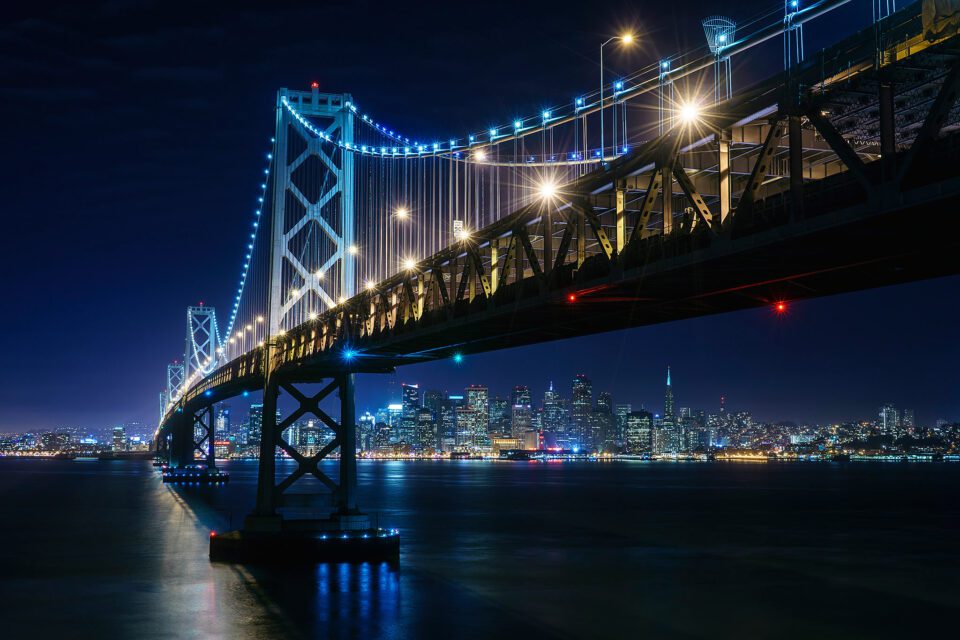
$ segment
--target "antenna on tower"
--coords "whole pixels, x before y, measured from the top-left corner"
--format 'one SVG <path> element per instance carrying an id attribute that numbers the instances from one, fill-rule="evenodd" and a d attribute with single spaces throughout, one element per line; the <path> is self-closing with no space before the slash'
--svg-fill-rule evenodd
<path id="1" fill-rule="evenodd" d="M 723 54 L 724 50 L 732 44 L 735 38 L 736 24 L 732 19 L 722 16 L 711 16 L 704 19 L 702 23 L 709 49 L 715 57 L 715 102 L 718 103 L 732 98 L 732 75 L 730 57 Z"/>

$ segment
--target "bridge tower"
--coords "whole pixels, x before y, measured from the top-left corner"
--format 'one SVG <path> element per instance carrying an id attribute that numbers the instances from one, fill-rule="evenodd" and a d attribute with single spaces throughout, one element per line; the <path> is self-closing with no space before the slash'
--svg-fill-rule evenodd
<path id="1" fill-rule="evenodd" d="M 188 306 L 187 315 L 185 348 L 181 384 L 186 380 L 188 385 L 192 383 L 191 378 L 195 373 L 198 377 L 206 376 L 215 369 L 220 352 L 220 343 L 214 306 Z M 170 371 L 168 367 L 168 386 Z"/>
<path id="2" fill-rule="evenodd" d="M 167 365 L 167 375 L 166 398 L 169 400 L 180 395 L 185 377 L 185 368 L 183 363 L 175 362 Z"/>
<path id="3" fill-rule="evenodd" d="M 354 392 L 354 375 L 349 356 L 307 376 L 277 366 L 276 350 L 284 332 L 305 321 L 308 317 L 334 307 L 356 294 L 354 175 L 353 153 L 344 150 L 353 143 L 354 111 L 349 94 L 322 94 L 315 83 L 310 93 L 283 89 L 278 92 L 275 142 L 268 301 L 269 333 L 265 345 L 265 376 L 256 505 L 244 524 L 244 537 L 213 541 L 210 556 L 226 557 L 235 553 L 251 554 L 268 533 L 293 537 L 306 531 L 339 531 L 338 540 L 368 540 L 369 517 L 357 508 L 356 422 Z M 323 497 L 321 493 L 286 493 L 287 489 L 303 476 L 312 476 L 333 493 L 334 510 L 327 519 L 286 520 L 278 510 L 282 507 L 314 507 L 310 500 Z M 333 431 L 334 438 L 314 455 L 305 455 L 287 441 L 283 432 L 302 416 L 312 414 Z M 296 470 L 278 483 L 276 457 L 279 448 L 297 463 Z M 338 482 L 322 471 L 318 464 L 339 448 Z M 296 402 L 296 409 L 278 422 L 277 407 L 281 392 Z M 320 403 L 335 393 L 339 400 L 339 421 L 323 410 Z M 306 392 L 299 384 L 324 382 L 316 394 Z"/>
<path id="4" fill-rule="evenodd" d="M 354 153 L 343 150 L 354 142 L 354 114 L 351 95 L 321 93 L 315 82 L 310 92 L 281 89 L 278 93 L 276 110 L 275 159 L 270 247 L 270 270 L 268 300 L 270 337 L 301 322 L 311 313 L 321 312 L 336 306 L 340 300 L 350 298 L 356 293 L 355 236 Z M 287 105 L 295 109 L 301 116 L 294 115 Z"/>

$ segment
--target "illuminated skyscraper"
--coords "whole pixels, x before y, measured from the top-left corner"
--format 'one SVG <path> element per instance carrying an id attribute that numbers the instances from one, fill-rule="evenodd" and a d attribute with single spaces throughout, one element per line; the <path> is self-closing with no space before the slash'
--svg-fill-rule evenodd
<path id="1" fill-rule="evenodd" d="M 489 430 L 489 402 L 488 387 L 480 385 L 470 385 L 465 391 L 467 406 L 476 413 L 474 422 L 478 435 L 481 429 L 485 437 Z"/>
<path id="2" fill-rule="evenodd" d="M 664 414 L 664 418 L 670 417 L 674 417 L 674 402 L 672 390 L 670 367 L 668 365 L 667 372 L 665 397 Z"/>
<path id="3" fill-rule="evenodd" d="M 613 412 L 613 402 L 612 395 L 607 392 L 601 392 L 598 396 L 597 403 L 591 417 L 591 442 L 594 449 L 610 452 L 615 451 L 615 422 Z"/>
<path id="4" fill-rule="evenodd" d="M 616 404 L 614 407 L 615 427 L 616 427 L 615 439 L 618 444 L 625 444 L 627 420 L 628 415 L 632 412 L 632 404 Z"/>
<path id="5" fill-rule="evenodd" d="M 889 436 L 894 438 L 899 437 L 900 433 L 898 413 L 894 405 L 888 403 L 881 407 L 879 413 L 879 427 L 882 435 Z"/>
<path id="6" fill-rule="evenodd" d="M 573 438 L 579 446 L 585 448 L 591 445 L 590 417 L 592 413 L 593 403 L 592 383 L 585 374 L 577 374 L 574 379 L 572 387 L 571 422 Z"/>
<path id="7" fill-rule="evenodd" d="M 664 404 L 664 413 L 660 428 L 661 433 L 655 433 L 654 440 L 654 451 L 657 453 L 673 453 L 680 450 L 680 431 L 678 421 L 674 412 L 674 399 L 672 390 L 671 375 L 670 367 L 668 365 L 667 371 L 665 397 Z"/>
<path id="8" fill-rule="evenodd" d="M 531 420 L 532 416 L 531 407 L 531 397 L 529 387 L 520 385 L 514 388 L 511 394 L 511 433 L 514 438 L 522 438 L 525 432 L 531 429 Z"/>
<path id="9" fill-rule="evenodd" d="M 249 410 L 249 424 L 247 436 L 248 445 L 259 446 L 262 435 L 262 426 L 263 404 L 251 404 Z"/>
<path id="10" fill-rule="evenodd" d="M 418 412 L 420 408 L 420 397 L 418 385 L 401 384 L 402 408 L 402 417 L 400 423 L 400 431 L 398 435 L 399 441 L 408 444 L 415 444 L 418 442 L 417 435 L 417 430 Z"/>
<path id="11" fill-rule="evenodd" d="M 554 435 L 561 435 L 565 433 L 565 417 L 563 407 L 559 395 L 554 389 L 552 380 L 548 389 L 544 394 L 543 405 L 543 430 Z"/>
<path id="12" fill-rule="evenodd" d="M 112 451 L 127 451 L 127 440 L 125 427 L 121 425 L 121 426 L 114 427 L 112 435 Z"/>
<path id="13" fill-rule="evenodd" d="M 421 408 L 417 410 L 416 419 L 416 448 L 421 451 L 431 451 L 437 449 L 437 430 L 433 412 L 426 408 Z"/>
<path id="14" fill-rule="evenodd" d="M 649 412 L 641 410 L 642 411 L 630 412 L 626 415 L 626 423 L 624 435 L 624 447 L 627 453 L 632 454 L 638 454 L 650 452 L 652 448 L 652 439 L 653 417 Z"/>
<path id="15" fill-rule="evenodd" d="M 215 423 L 215 432 L 217 440 L 224 440 L 231 432 L 231 414 L 229 405 L 220 403 L 216 416 Z"/>

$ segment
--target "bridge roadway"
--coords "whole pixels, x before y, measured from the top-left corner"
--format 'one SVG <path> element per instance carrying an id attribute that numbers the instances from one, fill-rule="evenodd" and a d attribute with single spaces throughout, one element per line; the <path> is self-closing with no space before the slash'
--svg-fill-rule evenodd
<path id="1" fill-rule="evenodd" d="M 960 271 L 957 213 L 960 202 L 960 141 L 955 118 L 960 66 L 956 34 L 931 43 L 921 36 L 918 15 L 894 26 L 878 66 L 871 29 L 818 54 L 790 76 L 778 75 L 681 127 L 571 184 L 560 186 L 556 200 L 535 202 L 390 279 L 226 364 L 188 390 L 160 427 L 163 432 L 177 411 L 197 412 L 226 397 L 264 388 L 265 363 L 291 381 L 315 381 L 345 372 L 387 372 L 396 366 L 687 318 L 952 274 Z M 661 182 L 674 174 L 673 198 L 658 197 Z M 680 201 L 690 206 L 682 216 L 668 214 Z M 800 99 L 786 97 L 791 87 Z"/>

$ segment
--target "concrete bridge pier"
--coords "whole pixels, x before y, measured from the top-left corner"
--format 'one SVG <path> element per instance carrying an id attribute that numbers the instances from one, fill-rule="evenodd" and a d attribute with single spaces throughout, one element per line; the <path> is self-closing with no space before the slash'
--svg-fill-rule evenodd
<path id="1" fill-rule="evenodd" d="M 399 553 L 399 535 L 397 531 L 371 527 L 369 516 L 361 511 L 357 503 L 356 415 L 354 371 L 344 370 L 327 373 L 322 379 L 324 384 L 318 393 L 309 395 L 296 386 L 302 382 L 275 372 L 268 374 L 264 392 L 261 440 L 256 502 L 253 512 L 245 518 L 243 530 L 210 536 L 210 558 L 217 561 L 271 563 L 313 563 L 325 561 L 366 561 L 397 560 Z M 304 414 L 312 414 L 334 432 L 334 438 L 314 455 L 306 456 L 285 440 L 283 432 Z M 279 509 L 283 507 L 310 506 L 325 493 L 285 493 L 297 480 L 310 474 L 329 490 L 334 499 L 334 508 L 327 518 L 285 518 Z M 279 448 L 298 464 L 294 471 L 278 482 L 276 463 Z M 340 453 L 337 481 L 319 469 L 319 463 L 338 449 Z M 282 391 L 296 401 L 296 409 L 282 420 L 277 421 L 277 401 Z M 336 391 L 340 412 L 338 423 L 320 407 L 321 402 Z M 304 382 L 319 382 L 319 377 Z"/>

